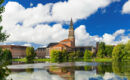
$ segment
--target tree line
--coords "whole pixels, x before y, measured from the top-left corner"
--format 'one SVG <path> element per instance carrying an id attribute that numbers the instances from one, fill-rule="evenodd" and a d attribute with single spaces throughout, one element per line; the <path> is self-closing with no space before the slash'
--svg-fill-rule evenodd
<path id="1" fill-rule="evenodd" d="M 122 44 L 121 42 L 120 44 L 113 46 L 115 45 L 107 45 L 103 42 L 100 42 L 98 47 L 98 51 L 97 51 L 96 55 L 89 50 L 86 49 L 84 53 L 80 51 L 68 52 L 64 50 L 65 51 L 62 51 L 52 50 L 50 55 L 51 61 L 52 62 L 64 62 L 71 61 L 75 61 L 81 58 L 83 59 L 81 60 L 88 61 L 88 59 L 97 58 L 111 58 L 115 61 L 122 61 L 130 59 L 130 39 L 126 44 Z"/>

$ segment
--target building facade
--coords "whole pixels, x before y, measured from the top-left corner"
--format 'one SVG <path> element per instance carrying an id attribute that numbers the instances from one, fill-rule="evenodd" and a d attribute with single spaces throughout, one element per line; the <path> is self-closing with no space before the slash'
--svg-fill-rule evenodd
<path id="1" fill-rule="evenodd" d="M 5 49 L 6 49 L 10 50 L 12 54 L 12 58 L 22 58 L 26 57 L 26 48 L 28 47 L 24 46 L 12 45 L 0 45 L 0 48 Z"/>

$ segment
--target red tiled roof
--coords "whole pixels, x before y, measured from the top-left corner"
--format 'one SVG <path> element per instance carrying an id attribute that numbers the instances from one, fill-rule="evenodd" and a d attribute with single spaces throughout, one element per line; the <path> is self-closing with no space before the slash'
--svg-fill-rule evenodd
<path id="1" fill-rule="evenodd" d="M 68 39 L 65 39 L 61 41 L 59 42 L 70 42 L 72 40 Z"/>
<path id="2" fill-rule="evenodd" d="M 59 42 L 59 44 L 52 46 L 55 47 L 68 47 L 68 46 L 64 44 L 60 44 Z"/>

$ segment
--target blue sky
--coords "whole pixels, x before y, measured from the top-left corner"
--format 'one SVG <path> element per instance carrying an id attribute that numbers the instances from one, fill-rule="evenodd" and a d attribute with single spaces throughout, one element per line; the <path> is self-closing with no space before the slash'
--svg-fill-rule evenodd
<path id="1" fill-rule="evenodd" d="M 76 29 L 83 25 L 87 35 L 88 33 L 90 37 L 98 36 L 98 38 L 102 38 L 101 40 L 105 42 L 103 39 L 105 34 L 105 33 L 110 35 L 108 36 L 113 36 L 115 32 L 119 30 L 123 30 L 125 31 L 121 33 L 114 38 L 113 41 L 119 41 L 115 43 L 121 42 L 123 36 L 124 37 L 127 37 L 127 39 L 130 39 L 130 14 L 128 8 L 127 11 L 123 13 L 123 6 L 129 1 L 127 0 L 108 0 L 111 3 L 104 5 L 106 6 L 101 7 L 97 7 L 97 10 L 93 11 L 95 12 L 90 13 L 90 15 L 82 17 L 83 18 L 74 18 L 74 28 Z M 49 3 L 53 3 L 53 5 L 54 5 L 60 2 L 63 3 L 65 2 L 68 3 L 70 2 L 67 0 L 5 0 L 4 6 L 5 5 L 7 5 L 10 1 L 12 2 L 16 2 L 20 5 L 26 9 L 24 10 L 31 8 L 37 7 L 38 4 L 42 4 L 43 6 L 48 4 Z M 58 22 L 54 20 L 46 22 L 42 22 L 35 24 L 31 25 L 34 26 L 40 24 L 46 24 L 50 26 L 52 26 L 56 24 L 61 24 L 61 25 L 63 29 L 67 29 L 69 28 L 68 21 L 69 23 L 68 19 L 62 20 L 61 18 L 62 22 L 58 21 Z M 36 44 L 40 44 L 40 46 L 48 44 L 46 43 L 39 43 L 37 41 L 35 45 L 35 41 L 29 42 L 31 41 L 25 40 L 26 41 L 19 40 L 15 40 L 13 41 L 7 41 L 6 44 L 20 44 L 20 45 L 28 43 L 32 45 L 36 46 Z M 58 40 L 54 40 L 54 41 L 58 41 L 63 39 L 67 37 L 66 36 Z M 83 43 L 78 42 L 78 39 L 77 41 L 79 46 L 80 44 L 82 45 Z M 92 43 L 92 40 L 88 40 L 88 42 Z M 113 43 L 111 40 L 110 43 L 107 44 L 109 44 Z M 86 45 L 90 45 L 88 44 L 90 43 L 86 43 Z M 74 0 L 73 1 L 73 2 L 72 6 L 74 4 Z M 84 40 L 79 40 L 82 41 L 86 41 Z M 94 44 L 95 44 L 96 41 L 94 41 Z M 89 9 L 88 7 L 85 9 Z M 7 31 L 9 30 L 4 29 Z M 49 42 L 53 42 L 53 39 L 52 41 Z M 78 10 L 78 8 L 75 9 Z M 90 39 L 89 38 L 85 38 L 88 39 Z M 89 44 L 91 45 L 93 45 L 93 44 Z M 121 38 L 121 39 L 117 39 L 120 38 Z M 106 2 L 108 1 L 106 0 Z M 65 13 L 64 15 L 66 15 Z M 20 25 L 22 25 L 21 23 Z"/>

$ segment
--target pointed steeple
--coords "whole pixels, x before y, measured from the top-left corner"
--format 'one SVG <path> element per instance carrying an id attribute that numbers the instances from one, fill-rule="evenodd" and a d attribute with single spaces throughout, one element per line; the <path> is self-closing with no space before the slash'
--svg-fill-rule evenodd
<path id="1" fill-rule="evenodd" d="M 70 23 L 70 28 L 74 29 L 73 28 L 73 22 L 72 17 Z"/>

